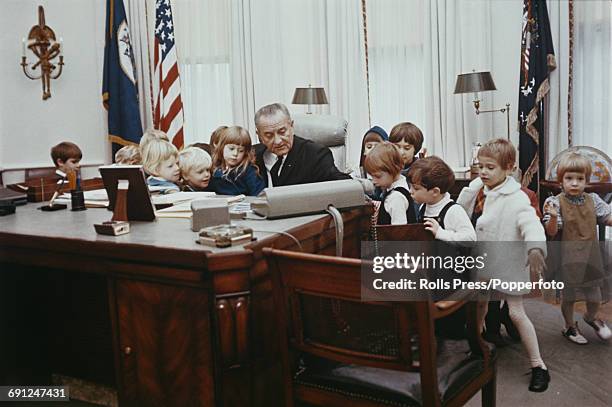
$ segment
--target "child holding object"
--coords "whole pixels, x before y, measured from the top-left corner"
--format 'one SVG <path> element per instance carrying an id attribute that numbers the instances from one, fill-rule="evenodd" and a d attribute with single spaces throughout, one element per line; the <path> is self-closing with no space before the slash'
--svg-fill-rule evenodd
<path id="1" fill-rule="evenodd" d="M 562 184 L 562 193 L 547 198 L 544 205 L 544 222 L 546 231 L 549 236 L 554 237 L 559 233 L 561 238 L 560 249 L 560 265 L 559 276 L 565 284 L 562 294 L 562 303 L 561 308 L 565 324 L 562 335 L 574 343 L 583 345 L 588 343 L 587 339 L 582 335 L 578 327 L 578 322 L 574 322 L 574 305 L 577 300 L 585 300 L 587 311 L 583 317 L 584 322 L 593 328 L 600 339 L 607 340 L 612 337 L 612 331 L 598 314 L 605 290 L 602 290 L 606 277 L 603 261 L 597 240 L 596 224 L 612 226 L 612 218 L 610 206 L 594 193 L 585 193 L 586 182 L 590 179 L 591 165 L 587 158 L 577 152 L 570 152 L 561 157 L 557 171 L 557 180 Z"/>
<path id="2" fill-rule="evenodd" d="M 410 194 L 409 186 L 405 177 L 401 174 L 402 164 L 400 155 L 396 148 L 390 143 L 380 143 L 367 155 L 364 165 L 367 172 L 371 175 L 373 184 L 378 187 L 383 191 L 381 199 L 382 203 L 379 210 L 377 222 L 380 225 L 399 225 L 404 224 L 417 223 L 417 213 L 414 201 Z"/>

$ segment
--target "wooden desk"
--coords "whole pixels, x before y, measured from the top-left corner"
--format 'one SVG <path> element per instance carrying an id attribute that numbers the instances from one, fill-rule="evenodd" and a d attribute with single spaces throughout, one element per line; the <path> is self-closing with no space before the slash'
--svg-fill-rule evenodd
<path id="1" fill-rule="evenodd" d="M 49 374 L 66 366 L 86 371 L 118 389 L 120 406 L 247 406 L 278 405 L 283 391 L 270 279 L 260 250 L 265 246 L 295 250 L 293 241 L 288 237 L 262 231 L 284 231 L 296 236 L 306 252 L 332 254 L 335 250 L 335 231 L 330 215 L 317 215 L 271 221 L 241 221 L 235 222 L 255 229 L 257 241 L 247 245 L 225 249 L 203 247 L 195 243 L 196 234 L 191 232 L 188 219 L 159 219 L 152 223 L 132 222 L 131 234 L 116 237 L 96 235 L 92 224 L 109 219 L 111 213 L 99 208 L 78 212 L 65 211 L 44 213 L 36 209 L 39 203 L 17 208 L 17 214 L 0 219 L 0 322 L 3 332 L 0 336 L 0 384 L 42 384 L 49 381 Z M 358 256 L 362 235 L 368 231 L 370 207 L 343 212 L 345 223 L 344 256 Z M 98 305 L 75 303 L 74 298 L 103 298 Z M 88 342 L 89 351 L 78 351 L 76 337 Z"/>

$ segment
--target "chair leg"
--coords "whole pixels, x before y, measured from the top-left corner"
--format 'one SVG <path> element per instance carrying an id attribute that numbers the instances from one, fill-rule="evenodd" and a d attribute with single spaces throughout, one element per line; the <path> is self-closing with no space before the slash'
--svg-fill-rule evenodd
<path id="1" fill-rule="evenodd" d="M 481 395 L 482 401 L 482 407 L 496 407 L 496 373 L 494 372 L 492 377 L 488 383 L 483 386 Z"/>

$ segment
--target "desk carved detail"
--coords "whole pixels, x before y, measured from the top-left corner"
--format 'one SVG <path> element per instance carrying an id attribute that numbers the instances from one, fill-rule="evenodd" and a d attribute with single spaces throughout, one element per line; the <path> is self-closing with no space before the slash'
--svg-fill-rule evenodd
<path id="1" fill-rule="evenodd" d="M 245 295 L 232 298 L 222 298 L 217 300 L 216 305 L 219 333 L 220 346 L 223 368 L 230 368 L 237 365 L 241 365 L 248 361 L 248 346 L 249 298 Z"/>

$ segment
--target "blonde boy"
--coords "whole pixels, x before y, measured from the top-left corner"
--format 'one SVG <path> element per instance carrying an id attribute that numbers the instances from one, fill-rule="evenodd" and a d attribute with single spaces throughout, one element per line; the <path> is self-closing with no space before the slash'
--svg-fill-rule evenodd
<path id="1" fill-rule="evenodd" d="M 152 139 L 141 148 L 142 164 L 145 171 L 150 175 L 147 180 L 148 186 L 162 187 L 160 193 L 167 193 L 176 192 L 180 190 L 177 184 L 180 178 L 180 171 L 178 165 L 178 152 L 175 146 L 169 142 L 161 139 Z"/>
<path id="2" fill-rule="evenodd" d="M 179 153 L 179 166 L 185 190 L 194 191 L 204 191 L 208 186 L 210 181 L 212 160 L 209 154 L 203 149 L 196 147 L 187 147 Z"/>
<path id="3" fill-rule="evenodd" d="M 141 164 L 141 159 L 140 150 L 138 146 L 134 145 L 127 145 L 118 150 L 115 155 L 115 164 L 132 165 L 137 165 Z"/>
<path id="4" fill-rule="evenodd" d="M 544 258 L 546 247 L 546 237 L 539 219 L 527 196 L 521 189 L 521 185 L 510 176 L 514 167 L 516 158 L 516 150 L 510 141 L 503 139 L 495 139 L 487 142 L 480 149 L 478 155 L 480 177 L 472 181 L 469 186 L 463 189 L 457 201 L 466 211 L 475 223 L 477 238 L 483 247 L 489 242 L 497 242 L 496 250 L 489 254 L 487 272 L 487 278 L 504 280 L 510 278 L 528 283 L 530 277 L 521 258 L 525 252 L 521 246 L 516 251 L 510 242 L 523 241 L 528 249 L 527 262 L 534 280 L 539 279 L 544 267 Z M 549 387 L 550 375 L 541 357 L 535 330 L 524 309 L 522 296 L 530 291 L 509 291 L 500 289 L 500 293 L 508 304 L 510 317 L 519 332 L 530 362 L 532 373 L 529 390 L 536 392 L 543 392 Z M 487 302 L 479 302 L 479 323 L 482 328 L 487 306 Z M 509 264 L 505 261 L 502 267 L 495 267 L 491 264 L 506 256 L 515 260 Z M 483 202 L 478 199 L 479 195 L 484 197 Z M 475 220 L 474 213 L 480 214 Z M 479 194 L 484 187 L 484 195 Z"/>

